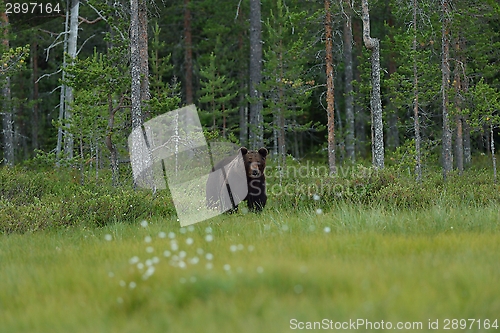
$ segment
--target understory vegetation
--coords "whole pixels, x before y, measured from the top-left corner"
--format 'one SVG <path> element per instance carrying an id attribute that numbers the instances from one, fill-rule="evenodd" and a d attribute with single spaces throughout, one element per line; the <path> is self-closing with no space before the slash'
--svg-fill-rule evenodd
<path id="1" fill-rule="evenodd" d="M 348 165 L 340 167 L 337 175 L 330 176 L 327 166 L 310 161 L 301 162 L 290 159 L 286 169 L 281 169 L 271 163 L 266 170 L 269 201 L 266 210 L 278 212 L 292 211 L 297 212 L 318 209 L 322 212 L 336 209 L 340 203 L 362 208 L 399 209 L 425 209 L 435 206 L 444 208 L 457 207 L 486 207 L 500 204 L 500 186 L 493 181 L 490 168 L 469 169 L 463 174 L 449 174 L 446 182 L 439 171 L 429 171 L 423 182 L 416 182 L 403 164 L 399 164 L 378 170 L 360 165 Z M 141 219 L 158 218 L 175 220 L 175 209 L 168 190 L 160 190 L 153 194 L 150 190 L 134 189 L 131 179 L 120 186 L 112 186 L 108 172 L 102 169 L 97 177 L 94 173 L 83 173 L 69 168 L 31 170 L 27 167 L 18 166 L 13 168 L 0 168 L 0 233 L 29 232 L 51 228 L 76 226 L 99 227 L 118 222 L 133 223 Z"/>
<path id="2" fill-rule="evenodd" d="M 407 325 L 411 331 L 428 331 L 431 321 L 438 333 L 461 323 L 460 319 L 475 319 L 466 323 L 466 332 L 481 332 L 498 328 L 500 261 L 500 187 L 492 181 L 491 168 L 468 169 L 462 174 L 450 174 L 445 182 L 439 171 L 429 171 L 421 183 L 415 181 L 405 165 L 395 163 L 379 172 L 361 165 L 343 167 L 335 177 L 325 174 L 326 166 L 310 161 L 288 160 L 286 172 L 269 163 L 267 171 L 269 202 L 261 214 L 248 213 L 244 206 L 235 214 L 224 214 L 187 227 L 180 228 L 169 192 L 137 190 L 123 178 L 121 186 L 112 186 L 108 172 L 102 169 L 98 175 L 65 168 L 31 170 L 26 166 L 0 169 L 0 324 L 0 332 L 248 332 L 291 332 L 308 325 L 338 325 L 355 321 L 360 332 L 380 331 L 380 325 Z"/>

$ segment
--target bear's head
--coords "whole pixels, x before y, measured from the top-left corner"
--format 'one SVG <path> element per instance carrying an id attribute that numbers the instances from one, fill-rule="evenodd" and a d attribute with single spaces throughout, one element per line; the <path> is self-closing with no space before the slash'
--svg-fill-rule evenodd
<path id="1" fill-rule="evenodd" d="M 266 157 L 268 153 L 267 148 L 261 148 L 257 151 L 249 150 L 243 146 L 240 150 L 242 154 L 245 166 L 246 173 L 248 178 L 259 178 L 264 176 L 264 172 L 266 165 Z"/>

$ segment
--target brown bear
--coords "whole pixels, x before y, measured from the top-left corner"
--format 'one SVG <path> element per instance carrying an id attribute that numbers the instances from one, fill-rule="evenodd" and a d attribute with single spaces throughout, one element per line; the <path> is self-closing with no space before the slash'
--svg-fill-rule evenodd
<path id="1" fill-rule="evenodd" d="M 249 150 L 245 147 L 241 147 L 236 155 L 224 159 L 215 165 L 213 172 L 209 175 L 206 186 L 206 193 L 207 207 L 211 209 L 218 209 L 222 211 L 236 212 L 241 201 L 247 201 L 248 210 L 255 212 L 260 212 L 265 207 L 267 200 L 265 188 L 265 177 L 264 173 L 266 165 L 266 159 L 268 152 L 266 148 L 261 148 L 257 151 Z"/>

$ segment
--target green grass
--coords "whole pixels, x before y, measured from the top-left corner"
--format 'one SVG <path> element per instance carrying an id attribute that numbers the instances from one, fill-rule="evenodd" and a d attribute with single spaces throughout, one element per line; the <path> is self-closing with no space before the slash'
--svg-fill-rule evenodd
<path id="1" fill-rule="evenodd" d="M 316 208 L 294 210 L 271 206 L 260 215 L 248 214 L 224 215 L 182 230 L 174 219 L 153 218 L 145 229 L 137 223 L 112 223 L 100 228 L 92 227 L 55 228 L 32 233 L 0 235 L 0 332 L 292 332 L 289 321 L 312 322 L 327 319 L 337 322 L 364 319 L 374 322 L 422 322 L 425 332 L 429 321 L 438 319 L 442 332 L 445 319 L 500 319 L 500 210 L 496 204 L 473 207 L 466 205 L 434 205 L 421 209 L 399 209 L 381 206 L 366 207 L 342 203 L 329 205 L 320 216 L 314 212 Z M 155 271 L 148 279 L 143 279 L 144 271 L 128 261 L 135 256 L 144 264 L 156 256 Z M 185 269 L 172 264 L 172 255 L 186 252 Z M 178 249 L 173 251 L 168 233 L 174 231 Z M 207 227 L 211 228 L 212 241 L 206 241 Z M 473 325 L 469 332 L 484 331 Z M 163 255 L 166 249 L 171 252 L 170 258 Z M 212 260 L 205 259 L 208 252 L 214 256 Z M 159 238 L 160 231 L 167 237 Z M 137 285 L 130 289 L 131 281 Z M 214 266 L 207 270 L 207 263 Z"/>

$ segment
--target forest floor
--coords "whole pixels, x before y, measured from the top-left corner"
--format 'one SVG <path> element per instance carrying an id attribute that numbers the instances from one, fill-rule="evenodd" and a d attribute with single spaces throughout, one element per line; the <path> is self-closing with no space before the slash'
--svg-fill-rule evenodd
<path id="1" fill-rule="evenodd" d="M 500 322 L 500 211 L 497 204 L 474 207 L 465 204 L 446 207 L 437 204 L 418 209 L 398 209 L 380 206 L 368 207 L 339 203 L 324 209 L 280 209 L 272 206 L 260 214 L 223 215 L 182 229 L 174 218 L 151 218 L 147 222 L 113 223 L 100 227 L 87 226 L 54 228 L 33 232 L 0 234 L 0 332 L 121 332 L 283 332 L 320 330 L 369 332 L 384 330 L 421 332 L 458 330 L 470 332 L 497 331 Z"/>

